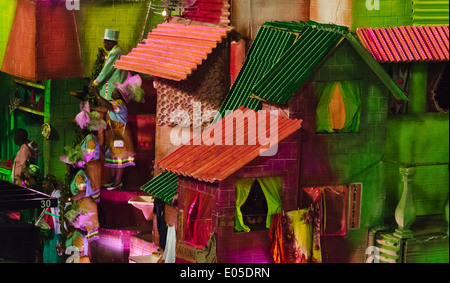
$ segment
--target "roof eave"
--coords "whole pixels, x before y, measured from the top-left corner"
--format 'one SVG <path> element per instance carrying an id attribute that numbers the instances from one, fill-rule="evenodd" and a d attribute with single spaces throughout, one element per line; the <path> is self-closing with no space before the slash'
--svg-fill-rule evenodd
<path id="1" fill-rule="evenodd" d="M 355 36 L 351 33 L 346 33 L 344 36 L 349 42 L 351 45 L 364 61 L 380 80 L 396 99 L 401 100 L 408 101 L 408 98 L 403 92 L 395 83 L 383 68 L 372 56 Z"/>

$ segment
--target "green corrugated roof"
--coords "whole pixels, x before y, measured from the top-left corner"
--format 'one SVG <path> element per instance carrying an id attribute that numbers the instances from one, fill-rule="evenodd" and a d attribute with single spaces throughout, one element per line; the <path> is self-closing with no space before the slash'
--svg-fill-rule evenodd
<path id="1" fill-rule="evenodd" d="M 331 29 L 320 26 L 313 25 L 304 29 L 303 33 L 295 43 L 280 59 L 255 86 L 253 90 L 253 94 L 261 99 L 274 103 L 281 104 L 285 104 L 292 96 L 310 76 L 315 68 L 329 52 L 343 38 L 339 28 L 335 28 Z"/>
<path id="2" fill-rule="evenodd" d="M 173 197 L 177 194 L 178 182 L 178 175 L 176 174 L 165 171 L 154 178 L 146 184 L 141 187 L 140 189 L 145 192 L 163 201 L 168 204 L 173 205 Z"/>
<path id="3" fill-rule="evenodd" d="M 263 26 L 259 30 L 257 35 L 247 55 L 242 68 L 219 111 L 223 118 L 226 110 L 234 110 L 241 106 L 247 107 L 251 109 L 257 110 L 261 109 L 261 101 L 251 98 L 253 85 L 263 77 L 294 42 L 296 38 L 295 34 L 285 31 Z"/>
<path id="4" fill-rule="evenodd" d="M 349 32 L 347 27 L 334 25 L 322 24 L 313 21 L 296 23 L 294 22 L 279 22 L 267 23 L 264 25 L 281 30 L 293 29 L 298 36 L 296 41 L 258 81 L 254 82 L 251 97 L 271 103 L 280 104 L 286 104 L 294 94 L 306 81 L 319 64 L 342 40 L 347 39 L 356 51 L 395 97 L 397 99 L 407 100 L 407 98 L 389 76 L 379 63 L 374 60 L 357 39 Z"/>

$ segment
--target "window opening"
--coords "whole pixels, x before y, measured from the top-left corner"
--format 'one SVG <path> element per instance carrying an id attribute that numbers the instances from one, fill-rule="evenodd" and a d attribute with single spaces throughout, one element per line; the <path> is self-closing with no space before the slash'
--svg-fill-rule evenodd
<path id="1" fill-rule="evenodd" d="M 435 64 L 430 64 L 428 75 L 427 108 L 427 112 L 449 112 L 449 67 L 448 63 L 437 63 Z"/>
<path id="2" fill-rule="evenodd" d="M 244 224 L 248 226 L 252 230 L 261 230 L 266 229 L 266 218 L 268 211 L 268 207 L 267 202 L 261 187 L 258 181 L 255 181 L 252 186 L 248 197 L 244 204 L 242 205 L 241 209 L 243 216 Z"/>

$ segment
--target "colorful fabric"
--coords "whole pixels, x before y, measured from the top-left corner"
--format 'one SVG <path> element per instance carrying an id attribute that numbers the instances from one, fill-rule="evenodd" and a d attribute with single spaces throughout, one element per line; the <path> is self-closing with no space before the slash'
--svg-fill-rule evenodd
<path id="1" fill-rule="evenodd" d="M 85 196 L 81 199 L 77 201 L 78 207 L 80 211 L 80 215 L 77 220 L 79 228 L 88 232 L 92 237 L 96 235 L 95 231 L 97 231 L 99 227 L 98 215 L 98 211 L 96 202 L 93 198 L 98 198 L 100 194 L 100 190 L 93 191 L 91 186 L 91 182 L 87 175 L 85 171 L 81 169 L 77 173 L 71 183 L 70 188 L 73 195 L 76 195 L 85 190 Z"/>
<path id="2" fill-rule="evenodd" d="M 269 235 L 272 240 L 271 251 L 275 263 L 318 263 L 322 262 L 320 237 L 320 221 L 319 208 L 315 208 L 314 210 L 312 206 L 310 208 L 275 214 L 272 217 L 272 222 Z"/>
<path id="3" fill-rule="evenodd" d="M 78 201 L 77 202 L 78 206 L 82 214 L 78 219 L 78 223 L 81 224 L 77 227 L 87 232 L 87 239 L 91 240 L 95 239 L 98 234 L 99 225 L 98 216 L 98 211 L 96 202 L 90 197 L 85 197 Z"/>
<path id="4" fill-rule="evenodd" d="M 92 160 L 99 160 L 100 158 L 100 147 L 98 137 L 94 134 L 91 133 L 86 136 L 81 143 L 81 148 L 83 152 L 85 162 L 89 162 Z"/>
<path id="5" fill-rule="evenodd" d="M 116 100 L 110 103 L 114 106 L 114 111 L 108 111 L 107 118 L 108 129 L 106 131 L 106 143 L 107 149 L 105 153 L 105 166 L 113 168 L 124 168 L 130 166 L 135 166 L 135 154 L 133 142 L 131 134 L 130 127 L 126 126 L 128 115 L 128 111 L 125 103 L 121 100 Z M 113 144 L 115 140 L 123 140 L 123 147 L 117 147 Z"/>

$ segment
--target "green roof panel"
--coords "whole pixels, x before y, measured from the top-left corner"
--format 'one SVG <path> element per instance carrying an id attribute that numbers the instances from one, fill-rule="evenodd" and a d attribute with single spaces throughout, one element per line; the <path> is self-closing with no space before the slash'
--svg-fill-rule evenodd
<path id="1" fill-rule="evenodd" d="M 295 40 L 296 35 L 290 32 L 263 26 L 259 30 L 253 43 L 250 48 L 240 72 L 219 111 L 223 118 L 228 110 L 232 111 L 242 106 L 257 110 L 261 109 L 262 104 L 259 100 L 251 98 L 253 85 L 262 78 L 272 67 L 285 52 L 291 47 Z"/>
<path id="2" fill-rule="evenodd" d="M 140 188 L 143 191 L 155 197 L 160 199 L 169 205 L 173 205 L 173 197 L 177 194 L 178 182 L 178 175 L 170 172 L 165 171 L 151 180 Z"/>
<path id="3" fill-rule="evenodd" d="M 255 86 L 253 90 L 253 94 L 260 99 L 273 103 L 281 104 L 285 104 L 292 96 L 310 76 L 315 68 L 332 48 L 343 38 L 341 34 L 330 31 L 313 28 L 307 28 L 296 42 Z"/>

